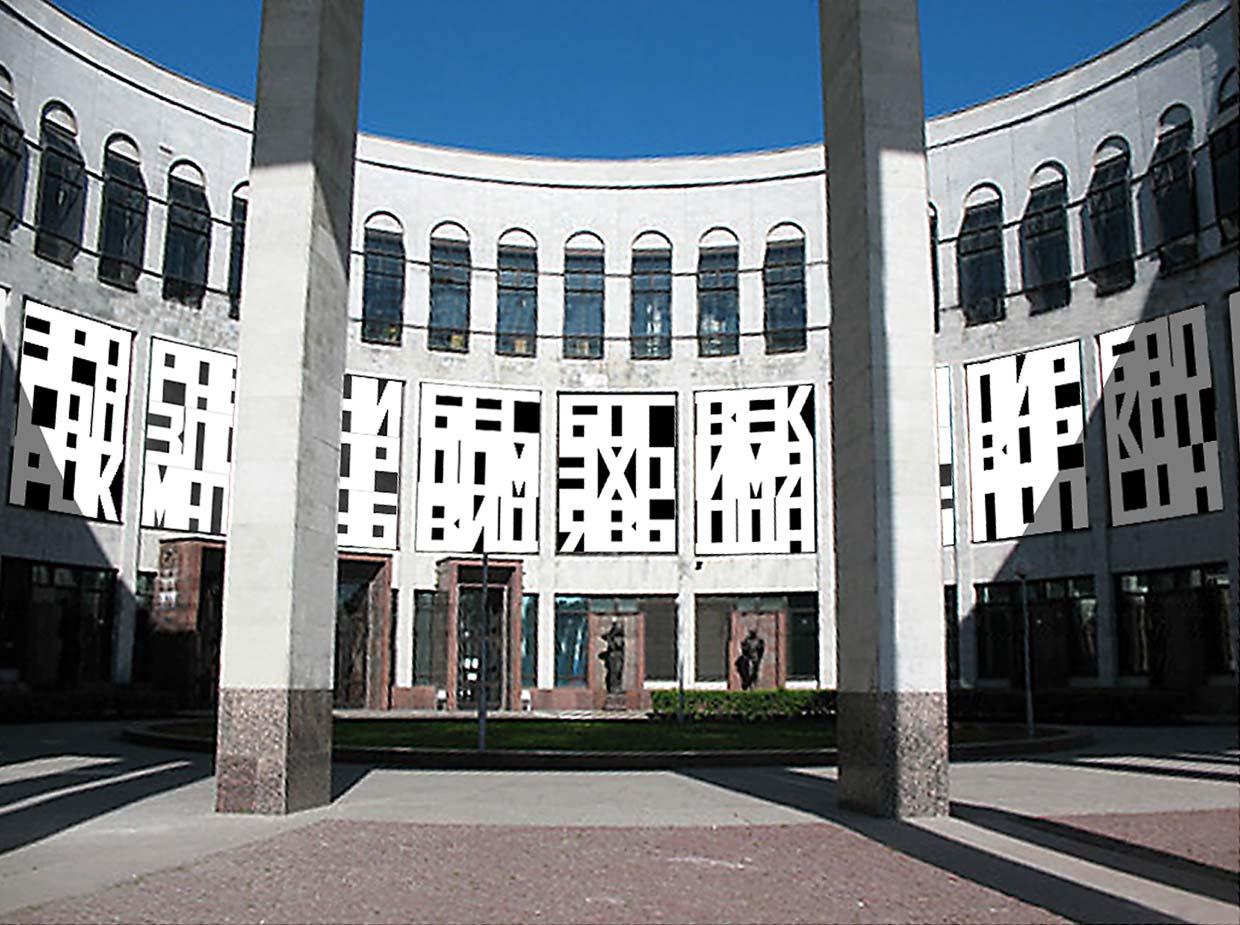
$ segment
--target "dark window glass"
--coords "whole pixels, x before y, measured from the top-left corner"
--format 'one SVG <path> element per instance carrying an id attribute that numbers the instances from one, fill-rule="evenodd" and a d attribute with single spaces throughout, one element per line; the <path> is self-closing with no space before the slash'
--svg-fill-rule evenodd
<path id="1" fill-rule="evenodd" d="M 433 631 L 436 594 L 433 590 L 415 590 L 414 595 L 415 607 L 413 631 L 413 662 L 412 681 L 413 685 L 428 685 L 433 683 L 433 652 L 434 644 Z"/>
<path id="2" fill-rule="evenodd" d="M 1210 148 L 1213 177 L 1215 209 L 1221 237 L 1225 243 L 1240 239 L 1240 118 L 1236 118 L 1213 133 L 1210 139 Z"/>
<path id="3" fill-rule="evenodd" d="M 697 681 L 722 681 L 728 678 L 727 649 L 732 613 L 737 607 L 736 598 L 729 596 L 702 595 L 696 598 L 695 633 L 695 672 Z"/>
<path id="4" fill-rule="evenodd" d="M 364 266 L 362 340 L 368 343 L 398 345 L 402 342 L 403 307 L 405 284 L 405 254 L 402 233 L 370 228 L 364 233 Z"/>
<path id="5" fill-rule="evenodd" d="M 817 680 L 819 663 L 819 638 L 818 595 L 814 593 L 794 593 L 787 596 L 788 644 L 788 679 Z"/>
<path id="6" fill-rule="evenodd" d="M 239 319 L 246 225 L 248 213 L 248 201 L 245 197 L 233 195 L 231 205 L 230 253 L 228 289 L 230 303 L 229 318 Z"/>
<path id="7" fill-rule="evenodd" d="M 929 216 L 930 257 L 931 261 L 934 328 L 935 334 L 940 332 L 940 312 L 941 304 L 940 281 L 938 254 L 938 222 L 937 213 L 931 209 Z"/>
<path id="8" fill-rule="evenodd" d="M 633 252 L 631 283 L 631 354 L 633 358 L 667 359 L 671 354 L 671 250 L 639 250 Z"/>
<path id="9" fill-rule="evenodd" d="M 573 358 L 603 358 L 604 307 L 604 258 L 602 253 L 567 250 L 565 254 L 565 288 L 563 356 Z"/>
<path id="10" fill-rule="evenodd" d="M 98 274 L 100 280 L 131 290 L 135 289 L 142 268 L 145 247 L 148 197 L 139 164 L 115 151 L 107 150 L 104 156 L 104 178 L 102 195 Z"/>
<path id="11" fill-rule="evenodd" d="M 952 683 L 958 683 L 960 678 L 959 641 L 959 627 L 957 609 L 958 604 L 957 585 L 944 585 L 944 609 L 947 680 Z"/>
<path id="12" fill-rule="evenodd" d="M 555 687 L 583 687 L 587 684 L 588 632 L 588 615 L 586 598 L 577 597 L 557 597 L 555 607 Z"/>
<path id="13" fill-rule="evenodd" d="M 165 239 L 163 297 L 194 308 L 200 307 L 206 289 L 211 230 L 211 215 L 204 188 L 197 183 L 170 175 L 168 191 L 168 221 Z"/>
<path id="14" fill-rule="evenodd" d="M 86 176 L 84 161 L 72 134 L 59 126 L 45 120 L 42 130 L 42 142 L 36 222 L 35 253 L 42 257 L 65 266 L 70 266 L 81 247 L 85 208 Z"/>
<path id="15" fill-rule="evenodd" d="M 770 353 L 803 351 L 806 347 L 806 302 L 804 240 L 769 242 L 765 252 L 763 272 L 766 352 Z"/>
<path id="16" fill-rule="evenodd" d="M 522 602 L 520 652 L 521 656 L 521 682 L 523 687 L 537 687 L 537 664 L 538 594 L 523 594 Z"/>
<path id="17" fill-rule="evenodd" d="M 1025 289 L 1033 314 L 1063 307 L 1069 303 L 1071 274 L 1067 228 L 1067 182 L 1060 179 L 1036 187 L 1031 191 L 1028 204 L 1020 226 L 1022 262 Z"/>
<path id="18" fill-rule="evenodd" d="M 644 619 L 645 679 L 650 680 L 670 681 L 678 679 L 678 651 L 676 598 L 669 596 L 642 598 L 638 603 Z"/>
<path id="19" fill-rule="evenodd" d="M 699 256 L 697 282 L 698 304 L 698 343 L 700 356 L 719 356 L 736 355 L 739 351 L 738 248 L 730 246 L 701 249 Z"/>
<path id="20" fill-rule="evenodd" d="M 1191 147 L 1192 133 L 1191 124 L 1183 124 L 1164 132 L 1157 143 L 1150 170 L 1153 197 L 1158 226 L 1158 248 L 1161 271 L 1168 272 L 1191 265 L 1197 260 L 1197 220 Z"/>
<path id="21" fill-rule="evenodd" d="M 498 286 L 496 352 L 503 355 L 532 356 L 536 355 L 537 303 L 537 254 L 534 248 L 501 245 L 498 252 Z"/>
<path id="22" fill-rule="evenodd" d="M 22 126 L 10 99 L 0 94 L 0 240 L 8 240 L 12 229 L 21 219 L 25 188 L 26 172 L 26 146 Z"/>
<path id="23" fill-rule="evenodd" d="M 1225 564 L 1116 575 L 1116 603 L 1119 674 L 1147 676 L 1153 688 L 1188 690 L 1208 682 L 1209 676 L 1236 672 L 1229 620 L 1231 593 Z"/>
<path id="24" fill-rule="evenodd" d="M 1017 636 L 1021 620 L 1018 586 L 1014 583 L 995 583 L 976 585 L 977 602 L 975 610 L 978 678 L 1012 680 L 1016 665 L 1015 650 L 1019 643 Z"/>
<path id="25" fill-rule="evenodd" d="M 1082 211 L 1086 270 L 1098 293 L 1105 294 L 1126 289 L 1134 283 L 1134 236 L 1130 190 L 1130 158 L 1126 150 L 1107 158 L 1095 167 Z"/>
<path id="26" fill-rule="evenodd" d="M 468 243 L 441 239 L 431 239 L 430 317 L 428 336 L 428 347 L 433 350 L 468 352 L 469 346 L 470 302 L 470 255 Z"/>
<path id="27" fill-rule="evenodd" d="M 1005 316 L 1005 273 L 1003 247 L 1002 206 L 999 199 L 966 208 L 957 245 L 957 257 L 960 299 L 967 325 L 1000 320 Z"/>

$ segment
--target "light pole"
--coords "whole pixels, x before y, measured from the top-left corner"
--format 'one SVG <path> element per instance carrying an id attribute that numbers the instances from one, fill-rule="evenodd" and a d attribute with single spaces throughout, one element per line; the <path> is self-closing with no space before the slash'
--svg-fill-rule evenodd
<path id="1" fill-rule="evenodd" d="M 1017 571 L 1017 576 L 1020 582 L 1021 598 L 1021 608 L 1023 628 L 1024 682 L 1026 736 L 1031 739 L 1034 734 L 1034 711 L 1032 691 L 1031 654 L 1031 624 L 1028 605 L 1027 582 L 1027 575 L 1022 571 Z"/>

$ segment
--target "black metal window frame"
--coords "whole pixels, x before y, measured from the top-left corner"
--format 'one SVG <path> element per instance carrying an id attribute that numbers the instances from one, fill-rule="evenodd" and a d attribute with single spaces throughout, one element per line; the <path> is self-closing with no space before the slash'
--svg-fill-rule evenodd
<path id="1" fill-rule="evenodd" d="M 109 148 L 104 154 L 102 199 L 100 216 L 98 278 L 103 282 L 134 292 L 142 272 L 145 249 L 148 211 L 148 195 L 139 162 Z"/>
<path id="2" fill-rule="evenodd" d="M 45 118 L 42 123 L 38 194 L 36 209 L 35 252 L 39 257 L 69 268 L 81 249 L 85 212 L 87 176 L 84 160 L 73 133 Z"/>
<path id="3" fill-rule="evenodd" d="M 229 317 L 235 320 L 240 319 L 240 309 L 246 228 L 248 217 L 248 199 L 235 193 L 231 200 L 230 223 L 230 251 L 228 285 L 228 292 L 230 305 Z"/>
<path id="4" fill-rule="evenodd" d="M 1222 242 L 1228 244 L 1240 239 L 1240 115 L 1214 130 L 1209 141 L 1214 195 L 1215 212 Z"/>
<path id="5" fill-rule="evenodd" d="M 698 329 L 698 350 L 701 357 L 733 356 L 739 354 L 739 294 L 738 275 L 739 249 L 735 244 L 700 248 L 697 275 Z"/>
<path id="6" fill-rule="evenodd" d="M 605 275 L 604 254 L 600 250 L 570 249 L 565 250 L 564 286 L 565 290 L 563 342 L 562 354 L 565 358 L 584 359 L 602 359 L 604 355 L 605 307 Z"/>
<path id="7" fill-rule="evenodd" d="M 537 248 L 524 245 L 510 245 L 500 244 L 497 253 L 497 272 L 498 276 L 495 348 L 497 355 L 532 357 L 537 354 L 538 280 Z"/>
<path id="8" fill-rule="evenodd" d="M 1032 188 L 1020 228 L 1022 268 L 1025 293 L 1031 304 L 1031 313 L 1035 314 L 1064 307 L 1070 303 L 1071 263 L 1067 219 L 1067 181 L 1062 176 Z"/>
<path id="9" fill-rule="evenodd" d="M 1198 220 L 1194 174 L 1194 156 L 1192 148 L 1192 123 L 1186 122 L 1162 132 L 1156 145 L 1149 172 L 1151 192 L 1157 223 L 1158 252 L 1160 260 L 1160 272 L 1169 273 L 1194 265 L 1198 258 Z"/>
<path id="10" fill-rule="evenodd" d="M 1135 280 L 1135 236 L 1131 196 L 1131 158 L 1127 150 L 1119 151 L 1095 165 L 1081 214 L 1085 254 L 1085 267 L 1098 295 L 1114 293 L 1131 287 Z"/>
<path id="11" fill-rule="evenodd" d="M 193 308 L 200 308 L 207 286 L 212 226 L 212 218 L 205 188 L 202 184 L 170 174 L 168 182 L 168 198 L 163 267 L 163 298 Z"/>
<path id="12" fill-rule="evenodd" d="M 670 248 L 654 249 L 635 249 L 632 254 L 631 275 L 631 322 L 630 335 L 631 357 L 635 359 L 671 359 L 672 252 Z"/>
<path id="13" fill-rule="evenodd" d="M 469 352 L 470 322 L 470 283 L 472 271 L 469 242 L 432 237 L 430 249 L 430 312 L 428 328 L 428 349 L 436 351 L 465 353 Z"/>
<path id="14" fill-rule="evenodd" d="M 402 232 L 367 227 L 364 231 L 363 271 L 363 296 L 361 340 L 366 343 L 391 346 L 401 346 L 403 333 L 403 311 L 405 292 L 406 256 Z"/>
<path id="15" fill-rule="evenodd" d="M 27 163 L 26 156 L 27 149 L 23 128 L 10 98 L 0 94 L 0 240 L 9 241 L 12 230 L 21 220 L 24 201 Z"/>
<path id="16" fill-rule="evenodd" d="M 764 332 L 765 346 L 767 354 L 798 352 L 806 350 L 806 307 L 805 242 L 803 237 L 793 240 L 767 242 L 763 266 L 764 306 Z"/>
<path id="17" fill-rule="evenodd" d="M 967 325 L 1001 321 L 1005 316 L 1006 275 L 1004 252 L 1002 200 L 997 198 L 966 208 L 957 242 L 957 256 L 959 299 Z"/>

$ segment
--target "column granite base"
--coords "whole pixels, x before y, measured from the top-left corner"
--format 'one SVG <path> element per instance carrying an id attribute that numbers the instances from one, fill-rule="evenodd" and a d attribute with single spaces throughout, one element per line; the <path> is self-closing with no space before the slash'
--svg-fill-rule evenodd
<path id="1" fill-rule="evenodd" d="M 839 805 L 882 817 L 897 818 L 946 815 L 948 811 L 948 771 L 947 698 L 944 692 L 840 692 L 838 698 L 837 743 L 839 751 Z"/>
<path id="2" fill-rule="evenodd" d="M 332 690 L 305 690 L 221 688 L 218 707 L 216 761 L 216 812 L 282 815 L 331 802 Z"/>

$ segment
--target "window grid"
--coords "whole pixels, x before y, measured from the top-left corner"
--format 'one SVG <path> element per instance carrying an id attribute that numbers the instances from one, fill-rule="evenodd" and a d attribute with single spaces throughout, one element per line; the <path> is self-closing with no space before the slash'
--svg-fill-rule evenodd
<path id="1" fill-rule="evenodd" d="M 738 249 L 732 245 L 727 247 L 705 248 L 700 251 L 697 279 L 698 301 L 698 344 L 700 356 L 726 356 L 739 354 L 739 332 Z"/>
<path id="2" fill-rule="evenodd" d="M 806 300 L 804 240 L 767 243 L 763 269 L 766 353 L 775 353 L 805 351 L 806 347 Z"/>
<path id="3" fill-rule="evenodd" d="M 12 230 L 20 220 L 24 195 L 25 171 L 25 142 L 22 128 L 10 100 L 0 95 L 0 240 L 8 241 Z"/>
<path id="4" fill-rule="evenodd" d="M 1240 238 L 1240 118 L 1235 118 L 1227 124 L 1216 130 L 1210 137 L 1210 149 L 1214 190 L 1215 211 L 1222 241 L 1227 244 Z"/>
<path id="5" fill-rule="evenodd" d="M 537 348 L 537 249 L 521 246 L 501 245 L 498 252 L 498 287 L 495 349 L 497 354 L 515 356 L 535 356 Z"/>
<path id="6" fill-rule="evenodd" d="M 1164 132 L 1156 147 L 1150 170 L 1152 191 L 1159 228 L 1158 250 L 1162 272 L 1172 272 L 1190 265 L 1197 260 L 1197 219 L 1193 177 L 1193 164 L 1191 148 L 1192 124 L 1182 124 Z"/>
<path id="7" fill-rule="evenodd" d="M 402 233 L 369 228 L 364 233 L 362 341 L 369 343 L 398 346 L 402 343 L 405 278 L 405 254 Z"/>
<path id="8" fill-rule="evenodd" d="M 194 308 L 200 307 L 206 288 L 211 226 L 212 221 L 204 188 L 199 184 L 170 175 L 168 190 L 168 220 L 165 240 L 163 298 Z"/>
<path id="9" fill-rule="evenodd" d="M 631 356 L 635 359 L 666 359 L 671 357 L 671 250 L 644 250 L 633 252 L 631 279 Z"/>
<path id="10" fill-rule="evenodd" d="M 1084 231 L 1086 270 L 1099 295 L 1120 291 L 1131 286 L 1135 279 L 1134 255 L 1135 245 L 1130 187 L 1130 157 L 1126 151 L 1108 158 L 1094 168 L 1082 213 Z"/>
<path id="11" fill-rule="evenodd" d="M 563 356 L 567 358 L 590 359 L 602 359 L 604 352 L 603 342 L 604 326 L 604 258 L 602 253 L 591 251 L 569 251 L 565 252 L 565 300 L 564 311 Z"/>
<path id="12" fill-rule="evenodd" d="M 114 151 L 105 151 L 99 247 L 98 275 L 100 280 L 133 291 L 137 286 L 137 280 L 141 273 L 145 246 L 148 201 L 145 186 L 138 163 Z"/>
<path id="13" fill-rule="evenodd" d="M 1064 307 L 1069 304 L 1071 271 L 1067 230 L 1067 188 L 1065 180 L 1060 179 L 1032 188 L 1020 229 L 1025 290 L 1032 306 L 1032 314 Z"/>
<path id="14" fill-rule="evenodd" d="M 73 135 L 59 126 L 44 120 L 42 134 L 43 151 L 40 160 L 40 173 L 36 220 L 35 252 L 38 256 L 67 267 L 71 265 L 81 247 L 86 195 L 86 172 L 84 162 Z"/>
<path id="15" fill-rule="evenodd" d="M 1006 289 L 1003 250 L 1002 207 L 1000 199 L 966 208 L 957 245 L 957 257 L 961 307 L 968 325 L 1001 320 L 1005 314 L 1004 294 Z"/>
<path id="16" fill-rule="evenodd" d="M 468 243 L 432 238 L 430 260 L 430 318 L 428 328 L 428 350 L 468 353 L 469 342 L 471 262 Z"/>
<path id="17" fill-rule="evenodd" d="M 233 195 L 231 205 L 230 251 L 228 291 L 230 305 L 229 317 L 235 320 L 240 318 L 240 307 L 246 224 L 248 216 L 248 200 L 241 196 Z"/>

